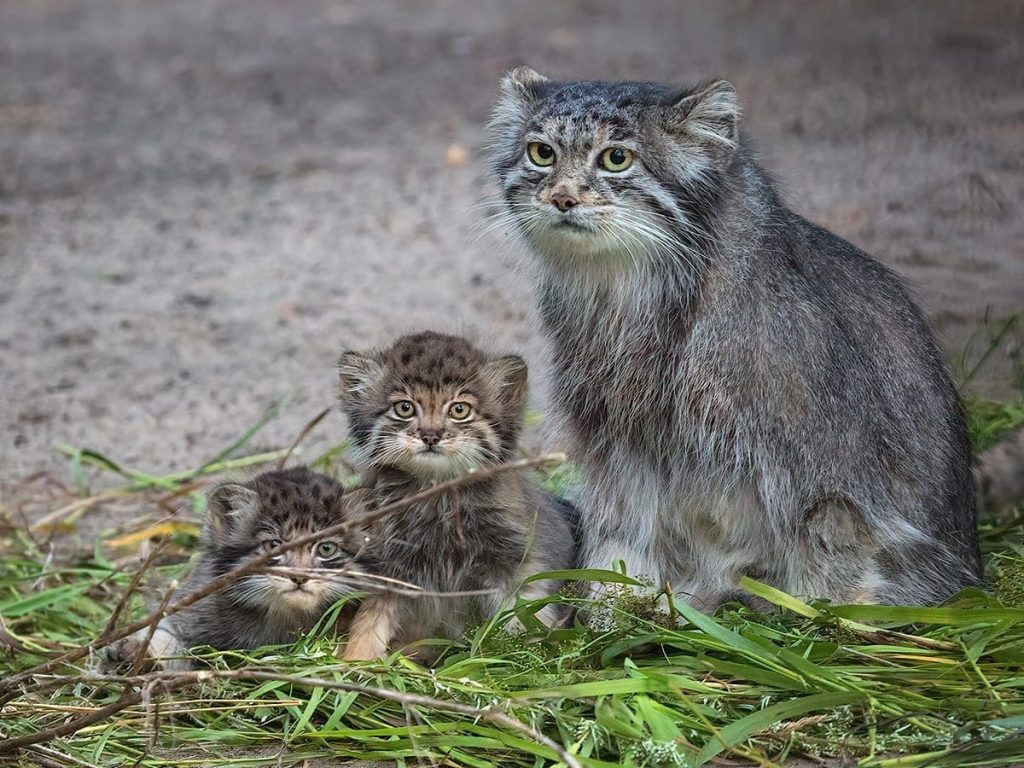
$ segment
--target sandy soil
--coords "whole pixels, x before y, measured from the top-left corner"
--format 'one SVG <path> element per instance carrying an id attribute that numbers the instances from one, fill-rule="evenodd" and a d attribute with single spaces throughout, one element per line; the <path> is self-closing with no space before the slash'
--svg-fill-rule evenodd
<path id="1" fill-rule="evenodd" d="M 551 75 L 688 81 L 716 74 L 734 79 L 745 105 L 746 129 L 783 182 L 793 206 L 893 265 L 912 282 L 953 360 L 986 314 L 1002 318 L 1024 307 L 1024 5 L 1018 2 L 697 3 L 551 2 L 334 2 L 97 0 L 5 0 L 0 7 L 0 474 L 9 485 L 40 469 L 64 474 L 54 443 L 93 447 L 142 470 L 191 468 L 218 451 L 282 395 L 292 394 L 291 407 L 259 439 L 261 446 L 285 444 L 334 394 L 333 364 L 342 347 L 361 347 L 417 327 L 457 328 L 527 356 L 539 381 L 543 358 L 528 284 L 513 268 L 525 255 L 472 236 L 486 188 L 478 146 L 496 82 L 504 69 L 524 61 Z M 1002 350 L 984 375 L 987 391 L 1007 392 L 1011 369 Z M 311 441 L 310 451 L 341 438 L 344 424 L 335 414 Z"/>

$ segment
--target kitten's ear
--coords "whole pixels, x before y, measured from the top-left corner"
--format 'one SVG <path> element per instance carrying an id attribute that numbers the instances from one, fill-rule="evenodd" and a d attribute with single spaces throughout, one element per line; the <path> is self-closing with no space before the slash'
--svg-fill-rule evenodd
<path id="1" fill-rule="evenodd" d="M 726 80 L 718 80 L 698 87 L 695 91 L 679 100 L 669 108 L 667 121 L 670 131 L 687 133 L 703 142 L 729 150 L 735 149 L 738 142 L 738 125 L 740 113 L 738 98 L 734 86 Z"/>
<path id="2" fill-rule="evenodd" d="M 350 404 L 359 400 L 369 387 L 381 379 L 385 370 L 380 363 L 372 358 L 353 351 L 347 351 L 341 355 L 338 366 L 339 376 L 339 396 L 343 404 Z"/>
<path id="3" fill-rule="evenodd" d="M 222 535 L 232 528 L 244 514 L 257 511 L 259 507 L 259 496 L 253 489 L 236 483 L 224 483 L 211 490 L 207 496 L 207 518 L 209 526 L 214 533 Z"/>
<path id="4" fill-rule="evenodd" d="M 506 404 L 517 407 L 525 404 L 528 388 L 528 370 L 526 362 L 520 357 L 513 355 L 498 358 L 485 364 L 481 370 L 484 375 L 493 382 L 500 394 L 501 398 Z"/>

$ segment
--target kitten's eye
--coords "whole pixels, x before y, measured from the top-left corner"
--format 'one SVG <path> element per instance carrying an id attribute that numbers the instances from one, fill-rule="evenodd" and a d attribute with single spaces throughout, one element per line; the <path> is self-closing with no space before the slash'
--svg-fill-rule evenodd
<path id="1" fill-rule="evenodd" d="M 600 157 L 600 165 L 606 170 L 613 172 L 622 172 L 629 168 L 633 162 L 633 154 L 631 150 L 623 147 L 612 147 L 603 151 Z"/>
<path id="2" fill-rule="evenodd" d="M 415 413 L 415 404 L 411 401 L 407 400 L 403 400 L 395 403 L 392 408 L 395 415 L 402 419 L 407 420 L 412 418 Z"/>
<path id="3" fill-rule="evenodd" d="M 277 539 L 265 540 L 267 541 L 262 542 L 261 547 L 262 551 L 267 552 L 274 550 L 281 546 L 282 542 Z"/>
<path id="4" fill-rule="evenodd" d="M 451 419 L 455 421 L 465 421 L 472 415 L 472 408 L 470 404 L 465 402 L 455 402 L 450 407 L 448 412 Z"/>
<path id="5" fill-rule="evenodd" d="M 537 166 L 545 167 L 553 165 L 555 161 L 555 151 L 550 145 L 539 142 L 530 142 L 527 149 L 529 159 Z"/>
<path id="6" fill-rule="evenodd" d="M 318 543 L 315 548 L 315 555 L 322 559 L 328 559 L 335 556 L 340 549 L 338 544 L 334 541 L 326 540 Z"/>

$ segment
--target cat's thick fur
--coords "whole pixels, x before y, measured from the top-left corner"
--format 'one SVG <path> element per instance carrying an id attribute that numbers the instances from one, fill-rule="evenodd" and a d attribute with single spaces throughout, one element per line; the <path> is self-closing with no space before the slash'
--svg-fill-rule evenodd
<path id="1" fill-rule="evenodd" d="M 207 496 L 207 517 L 198 554 L 191 570 L 175 592 L 176 598 L 187 594 L 277 545 L 342 522 L 347 504 L 340 485 L 332 479 L 299 466 L 286 470 L 266 472 L 244 482 L 225 482 L 213 488 Z M 221 649 L 245 649 L 290 642 L 314 627 L 329 607 L 350 591 L 342 579 L 277 575 L 257 572 L 240 578 L 230 586 L 161 621 L 149 644 L 147 656 L 167 667 L 188 667 L 185 650 L 199 645 Z M 340 536 L 281 553 L 267 565 L 290 569 L 336 570 L 352 566 L 352 555 L 345 550 Z M 108 656 L 111 663 L 135 660 L 148 633 L 144 630 L 111 647 Z"/>
<path id="2" fill-rule="evenodd" d="M 345 657 L 351 659 L 376 658 L 394 648 L 437 634 L 455 638 L 473 616 L 486 618 L 511 605 L 517 594 L 530 599 L 553 593 L 560 584 L 546 581 L 523 585 L 523 579 L 538 572 L 573 567 L 574 543 L 569 507 L 541 490 L 528 474 L 507 472 L 416 504 L 354 531 L 356 561 L 361 570 L 414 584 L 429 593 L 486 592 L 478 595 L 407 595 L 387 593 L 365 597 L 353 620 Z M 513 457 L 526 401 L 527 368 L 518 356 L 489 357 L 458 337 L 425 332 L 398 339 L 390 348 L 367 353 L 343 353 L 340 365 L 340 399 L 348 418 L 356 452 L 363 462 L 371 488 L 362 492 L 368 510 L 423 490 L 436 482 L 501 463 Z M 548 624 L 559 618 L 555 605 L 546 605 L 537 615 Z"/>
<path id="3" fill-rule="evenodd" d="M 739 108 L 733 86 L 722 80 L 687 90 L 649 83 L 553 82 L 524 67 L 505 76 L 491 124 L 492 162 L 509 226 L 536 252 L 539 305 L 551 351 L 554 404 L 562 414 L 587 477 L 578 502 L 583 519 L 584 565 L 603 568 L 624 559 L 631 571 L 672 585 L 680 596 L 707 608 L 735 595 L 745 573 L 793 593 L 842 601 L 931 604 L 979 581 L 979 559 L 968 436 L 960 402 L 925 320 L 897 276 L 857 248 L 787 209 L 739 135 Z M 623 147 L 611 160 L 634 159 L 621 173 L 601 168 L 605 149 Z"/>

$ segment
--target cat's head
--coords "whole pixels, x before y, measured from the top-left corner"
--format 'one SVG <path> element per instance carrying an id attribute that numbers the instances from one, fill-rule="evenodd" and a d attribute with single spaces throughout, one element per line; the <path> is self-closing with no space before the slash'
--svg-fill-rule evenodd
<path id="1" fill-rule="evenodd" d="M 519 356 L 489 357 L 462 338 L 427 332 L 401 337 L 388 349 L 365 353 L 345 352 L 340 359 L 340 402 L 349 419 L 354 447 L 365 464 L 376 467 L 393 467 L 426 481 L 448 478 L 508 459 L 514 450 L 526 401 L 528 368 Z"/>
<path id="2" fill-rule="evenodd" d="M 564 267 L 606 269 L 624 266 L 638 267 L 664 253 L 693 254 L 707 236 L 708 201 L 715 193 L 719 176 L 728 167 L 738 147 L 738 103 L 733 85 L 720 79 L 688 90 L 652 83 L 624 82 L 555 82 L 524 66 L 505 75 L 489 127 L 491 164 L 505 204 L 502 214 L 509 225 L 548 261 Z"/>
<path id="3" fill-rule="evenodd" d="M 246 482 L 227 482 L 214 487 L 207 496 L 207 523 L 204 530 L 205 551 L 217 576 L 229 571 L 258 555 L 276 550 L 286 543 L 345 521 L 346 507 L 341 486 L 330 478 L 300 467 L 287 470 L 266 472 Z M 329 572 L 349 567 L 353 556 L 346 548 L 341 535 L 319 539 L 312 544 L 283 552 L 269 561 L 268 569 L 280 569 L 284 573 L 258 572 L 243 576 L 223 591 L 233 603 L 268 614 L 268 620 L 279 620 L 299 627 L 315 618 L 350 590 Z"/>

